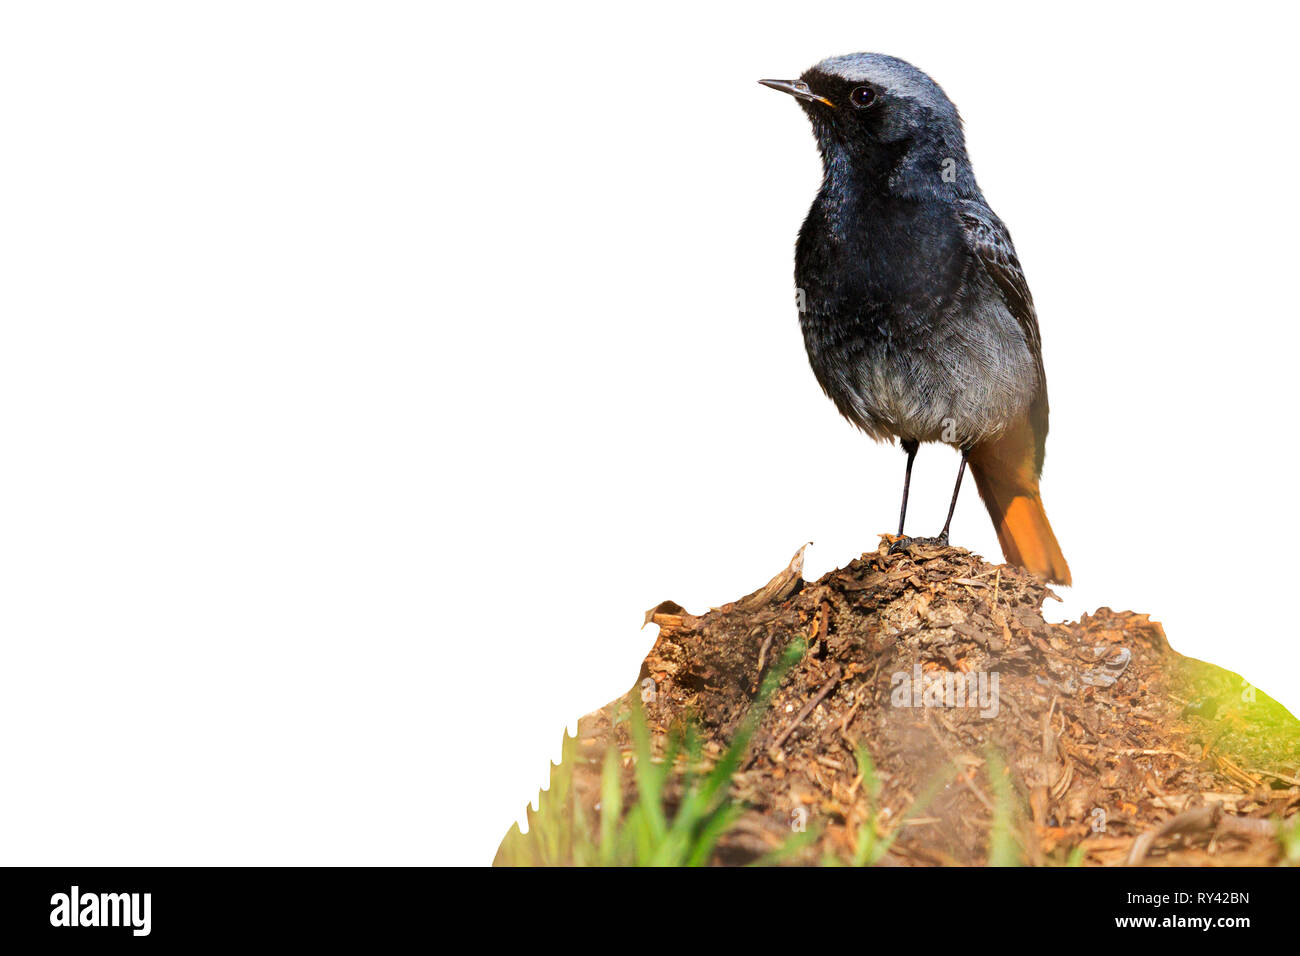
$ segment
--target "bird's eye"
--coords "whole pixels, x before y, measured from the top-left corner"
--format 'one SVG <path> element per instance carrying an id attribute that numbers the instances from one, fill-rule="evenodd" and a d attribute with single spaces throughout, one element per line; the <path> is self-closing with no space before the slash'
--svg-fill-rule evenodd
<path id="1" fill-rule="evenodd" d="M 872 106 L 877 101 L 877 93 L 873 88 L 866 86 L 862 86 L 853 89 L 850 94 L 850 101 L 857 108 L 864 108 Z"/>

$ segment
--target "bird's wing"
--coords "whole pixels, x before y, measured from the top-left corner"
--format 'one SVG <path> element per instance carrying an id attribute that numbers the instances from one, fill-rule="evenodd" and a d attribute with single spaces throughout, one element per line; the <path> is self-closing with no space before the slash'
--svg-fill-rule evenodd
<path id="1" fill-rule="evenodd" d="M 1008 231 L 1000 219 L 984 203 L 973 201 L 959 202 L 958 211 L 969 246 L 999 291 L 1006 305 L 1019 324 L 1036 366 L 1040 387 L 1045 396 L 1045 377 L 1042 360 L 1040 334 L 1032 297 Z"/>

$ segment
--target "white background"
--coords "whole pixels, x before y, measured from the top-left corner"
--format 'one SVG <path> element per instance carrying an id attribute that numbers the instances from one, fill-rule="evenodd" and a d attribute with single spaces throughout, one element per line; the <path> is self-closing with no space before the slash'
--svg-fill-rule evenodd
<path id="1" fill-rule="evenodd" d="M 1043 497 L 1077 580 L 1058 618 L 1104 605 L 1153 613 L 1178 650 L 1228 666 L 1296 709 L 1297 625 L 1289 609 L 1295 535 L 1296 173 L 1294 26 L 1268 6 L 925 4 L 747 2 L 742 4 L 9 4 L 0 19 L 0 261 L 4 330 L 0 351 L 0 794 L 0 852 L 8 864 L 485 863 L 557 758 L 563 727 L 626 689 L 654 636 L 640 615 L 666 597 L 699 612 L 758 587 L 809 539 L 808 577 L 845 563 L 893 527 L 904 458 L 842 422 L 807 370 L 793 304 L 792 242 L 821 175 L 813 141 L 797 105 L 753 81 L 794 76 L 824 56 L 867 49 L 900 55 L 932 73 L 961 107 L 980 184 L 1013 233 L 1039 308 L 1054 412 Z M 918 458 L 910 531 L 939 529 L 957 461 L 950 449 L 927 447 Z M 996 557 L 989 519 L 969 486 L 954 521 L 954 541 Z"/>

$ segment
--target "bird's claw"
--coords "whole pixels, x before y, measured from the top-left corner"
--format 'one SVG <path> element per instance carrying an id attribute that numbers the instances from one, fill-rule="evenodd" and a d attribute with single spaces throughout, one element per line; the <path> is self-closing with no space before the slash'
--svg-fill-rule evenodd
<path id="1" fill-rule="evenodd" d="M 887 554 L 894 554 L 907 551 L 914 539 L 906 536 L 900 536 L 891 541 Z"/>

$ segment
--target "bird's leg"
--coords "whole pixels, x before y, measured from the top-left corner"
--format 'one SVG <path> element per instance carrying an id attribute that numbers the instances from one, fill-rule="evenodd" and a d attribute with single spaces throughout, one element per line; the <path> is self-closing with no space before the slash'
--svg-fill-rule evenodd
<path id="1" fill-rule="evenodd" d="M 900 443 L 907 456 L 907 461 L 905 471 L 905 476 L 900 513 L 900 518 L 898 532 L 898 537 L 902 538 L 904 533 L 904 526 L 908 500 L 911 476 L 914 460 L 918 450 L 919 443 L 913 440 L 905 440 Z"/>
<path id="2" fill-rule="evenodd" d="M 900 510 L 900 518 L 897 539 L 891 546 L 891 550 L 905 548 L 908 542 L 904 535 L 904 528 L 913 463 L 920 444 L 914 440 L 903 440 L 900 445 L 907 454 L 904 485 Z"/>
<path id="3" fill-rule="evenodd" d="M 937 539 L 947 545 L 951 521 L 954 513 L 968 458 L 970 453 L 970 449 L 963 449 L 961 461 L 946 521 Z"/>

